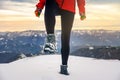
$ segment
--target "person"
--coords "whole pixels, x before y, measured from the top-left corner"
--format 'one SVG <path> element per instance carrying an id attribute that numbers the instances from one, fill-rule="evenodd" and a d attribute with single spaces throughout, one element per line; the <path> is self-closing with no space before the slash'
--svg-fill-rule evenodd
<path id="1" fill-rule="evenodd" d="M 75 5 L 76 0 L 38 0 L 40 1 L 36 4 L 36 8 L 35 13 L 37 17 L 39 17 L 45 5 L 45 16 L 44 14 L 45 20 L 45 25 L 47 34 L 45 48 L 44 46 L 44 51 L 48 53 L 55 53 L 56 51 L 56 43 L 55 45 L 56 41 L 54 31 L 56 21 L 55 16 L 60 15 L 61 17 L 61 51 L 62 65 L 60 65 L 60 73 L 65 75 L 69 75 L 69 73 L 67 69 L 68 65 L 68 61 L 70 50 L 70 35 L 72 28 L 74 19 L 75 11 Z M 83 20 L 86 18 L 85 11 L 85 0 L 77 0 L 78 7 L 79 9 L 80 19 Z"/>

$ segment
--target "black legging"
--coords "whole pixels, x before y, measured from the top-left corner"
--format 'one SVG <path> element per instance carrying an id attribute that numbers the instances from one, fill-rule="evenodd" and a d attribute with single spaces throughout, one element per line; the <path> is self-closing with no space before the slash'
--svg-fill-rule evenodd
<path id="1" fill-rule="evenodd" d="M 55 18 L 56 12 L 58 12 L 60 14 L 61 18 L 61 27 L 62 25 L 61 29 L 62 27 L 61 42 L 61 47 L 62 61 L 62 65 L 67 65 L 69 53 L 70 53 L 70 44 L 69 46 L 70 40 L 70 35 L 73 23 L 74 17 L 74 13 L 64 10 L 60 9 L 58 9 L 58 7 L 55 2 L 54 0 L 46 0 L 45 15 L 45 23 L 47 34 L 54 34 L 54 29 L 56 21 Z"/>

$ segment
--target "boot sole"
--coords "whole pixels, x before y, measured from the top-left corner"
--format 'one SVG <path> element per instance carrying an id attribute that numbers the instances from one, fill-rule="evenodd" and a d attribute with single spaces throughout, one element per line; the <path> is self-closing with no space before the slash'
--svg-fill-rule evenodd
<path id="1" fill-rule="evenodd" d="M 47 54 L 55 54 L 55 52 L 51 52 L 47 50 L 44 50 L 44 53 Z"/>

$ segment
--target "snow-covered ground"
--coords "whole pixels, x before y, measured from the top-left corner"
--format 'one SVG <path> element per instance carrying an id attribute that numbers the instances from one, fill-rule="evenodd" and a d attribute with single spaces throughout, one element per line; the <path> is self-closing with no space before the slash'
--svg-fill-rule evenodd
<path id="1" fill-rule="evenodd" d="M 26 58 L 19 60 L 16 61 L 8 64 L 0 64 L 0 80 L 120 80 L 120 61 L 116 60 L 99 60 L 91 58 L 78 57 L 74 56 L 70 56 L 69 61 L 69 69 L 70 75 L 68 76 L 63 75 L 59 74 L 59 70 L 61 62 L 61 56 L 59 55 L 42 55 L 44 56 L 40 56 L 34 57 Z"/>

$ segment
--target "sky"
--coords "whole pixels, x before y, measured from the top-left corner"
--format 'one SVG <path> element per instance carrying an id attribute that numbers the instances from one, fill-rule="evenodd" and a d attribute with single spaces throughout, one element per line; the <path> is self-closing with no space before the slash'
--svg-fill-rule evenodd
<path id="1" fill-rule="evenodd" d="M 43 10 L 41 15 L 40 18 L 35 17 L 34 13 L 35 7 L 36 3 L 37 5 L 38 0 L 0 0 L 0 31 L 16 31 L 33 30 L 45 30 L 44 21 L 44 10 Z M 120 30 L 120 22 L 119 24 L 120 18 L 120 0 L 90 0 L 86 0 L 86 16 L 87 16 L 86 20 L 82 21 L 80 19 L 79 13 L 78 10 L 77 6 L 76 8 L 76 15 L 75 17 L 73 29 L 91 29 L 89 30 L 98 29 L 116 30 Z M 61 29 L 60 24 L 60 17 L 57 17 L 56 28 L 57 29 Z"/>

